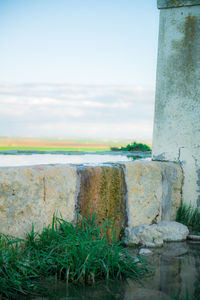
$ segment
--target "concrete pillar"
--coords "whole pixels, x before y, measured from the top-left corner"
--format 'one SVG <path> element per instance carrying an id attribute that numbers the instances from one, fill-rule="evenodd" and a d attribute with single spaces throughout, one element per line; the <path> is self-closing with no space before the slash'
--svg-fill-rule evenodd
<path id="1" fill-rule="evenodd" d="M 153 160 L 180 162 L 183 168 L 184 176 L 182 195 L 183 202 L 192 204 L 196 206 L 200 207 L 200 0 L 158 0 L 158 7 L 160 11 L 159 37 L 157 70 L 156 93 L 155 112 L 153 142 L 152 152 Z"/>

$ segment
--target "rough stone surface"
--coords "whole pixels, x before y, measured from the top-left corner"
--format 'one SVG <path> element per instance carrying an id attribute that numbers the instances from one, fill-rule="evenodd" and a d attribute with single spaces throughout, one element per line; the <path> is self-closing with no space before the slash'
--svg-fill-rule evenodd
<path id="1" fill-rule="evenodd" d="M 157 5 L 159 9 L 170 8 L 174 8 L 184 6 L 189 6 L 200 5 L 200 0 L 157 0 Z"/>
<path id="2" fill-rule="evenodd" d="M 61 213 L 64 219 L 71 221 L 75 220 L 76 216 L 75 209 L 79 207 L 79 212 L 84 215 L 91 215 L 93 211 L 101 223 L 114 217 L 117 239 L 127 225 L 131 228 L 135 226 L 144 224 L 148 225 L 161 220 L 173 220 L 177 209 L 179 207 L 181 199 L 181 191 L 182 175 L 180 165 L 173 163 L 164 163 L 141 160 L 141 161 L 130 162 L 118 164 L 107 164 L 87 166 L 58 165 L 5 168 L 0 168 L 0 232 L 19 236 L 24 236 L 26 232 L 30 230 L 33 222 L 36 230 L 41 230 L 43 225 L 51 223 L 53 213 L 56 211 Z M 111 229 L 109 233 L 111 236 Z"/>
<path id="3" fill-rule="evenodd" d="M 162 176 L 162 209 L 161 220 L 164 221 L 172 221 L 176 219 L 176 215 L 177 211 L 181 204 L 182 196 L 182 192 L 183 174 L 181 166 L 179 164 L 162 162 L 161 164 Z"/>
<path id="4" fill-rule="evenodd" d="M 191 203 L 193 205 L 200 206 L 199 170 L 200 170 L 200 108 L 200 50 L 200 5 L 189 6 L 165 9 L 160 10 L 159 42 L 158 49 L 157 79 L 156 86 L 155 116 L 152 152 L 153 160 L 181 162 L 184 174 L 183 189 L 183 202 Z M 199 1 L 184 1 L 184 3 L 199 4 Z M 174 4 L 183 3 L 183 1 L 173 1 Z M 164 1 L 161 3 L 171 3 L 172 1 Z"/>
<path id="5" fill-rule="evenodd" d="M 136 226 L 132 228 L 127 228 L 126 230 L 127 244 L 131 245 L 132 244 L 140 244 L 146 247 L 159 247 L 163 246 L 163 242 L 162 235 L 158 230 L 157 232 L 157 225 L 155 224 L 151 225 L 146 225 Z"/>
<path id="6" fill-rule="evenodd" d="M 127 203 L 128 225 L 130 228 L 144 224 L 148 225 L 159 222 L 161 220 L 174 220 L 177 210 L 180 205 L 181 201 L 182 173 L 181 167 L 177 164 L 173 163 L 165 163 L 149 161 L 137 161 L 125 163 L 125 176 L 127 187 Z"/>
<path id="7" fill-rule="evenodd" d="M 164 241 L 181 241 L 186 240 L 187 237 L 189 233 L 187 226 L 177 222 L 162 221 L 156 225 L 159 232 L 162 233 L 162 237 Z"/>
<path id="8" fill-rule="evenodd" d="M 162 188 L 162 182 L 161 165 L 159 162 L 155 162 L 136 161 L 125 164 L 126 176 L 126 180 L 128 196 L 127 210 L 128 214 L 128 226 L 133 227 L 138 225 L 147 224 L 147 225 L 152 224 L 153 221 L 160 221 L 161 217 L 161 210 Z"/>
<path id="9" fill-rule="evenodd" d="M 125 201 L 126 193 L 126 188 L 123 169 L 122 166 L 115 164 L 110 165 L 92 166 L 84 166 L 79 168 L 78 172 L 80 180 L 80 186 L 78 198 L 79 210 L 80 214 L 85 215 L 92 215 L 92 213 L 95 213 L 96 217 L 100 223 L 111 219 L 112 218 L 116 232 L 117 240 L 124 229 L 126 221 Z M 113 235 L 112 234 L 112 228 L 109 232 L 109 236 Z"/>
<path id="10" fill-rule="evenodd" d="M 13 235 L 20 237 L 25 237 L 26 232 L 30 232 L 33 223 L 36 230 L 42 230 L 43 226 L 51 223 L 53 214 L 54 212 L 61 213 L 63 218 L 69 221 L 73 220 L 75 216 L 76 184 L 76 168 L 69 166 L 36 166 L 33 167 L 0 168 L 0 232 Z"/>
<path id="11" fill-rule="evenodd" d="M 162 221 L 162 222 L 148 226 L 148 225 L 137 226 L 132 228 L 133 229 L 127 228 L 126 234 L 127 232 L 127 239 L 128 244 L 141 244 L 147 247 L 158 247 L 162 246 L 164 241 L 181 241 L 186 240 L 187 237 L 189 233 L 187 226 L 177 222 Z"/>

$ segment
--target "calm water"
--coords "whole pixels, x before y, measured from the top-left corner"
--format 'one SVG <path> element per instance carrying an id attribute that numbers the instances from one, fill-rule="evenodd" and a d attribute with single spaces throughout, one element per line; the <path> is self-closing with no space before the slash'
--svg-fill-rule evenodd
<path id="1" fill-rule="evenodd" d="M 114 299 L 133 300 L 182 300 L 200 300 L 200 243 L 196 242 L 179 242 L 177 243 L 166 243 L 163 248 L 157 249 L 152 249 L 153 253 L 145 257 L 151 262 L 154 269 L 153 274 L 147 278 L 143 278 L 140 283 L 129 280 L 125 282 L 118 282 L 114 281 L 108 283 L 102 282 L 93 286 L 77 286 L 71 285 L 67 286 L 63 283 L 58 283 L 52 288 L 48 287 L 50 291 L 50 296 L 42 298 L 31 298 L 35 300 L 49 299 L 62 300 L 77 300 L 81 299 L 88 300 L 110 300 Z M 188 292 L 190 298 L 186 298 L 186 294 Z"/>
<path id="2" fill-rule="evenodd" d="M 23 166 L 43 164 L 63 164 L 67 163 L 78 164 L 93 163 L 91 164 L 111 162 L 130 161 L 135 159 L 138 158 L 138 157 L 114 154 L 108 154 L 104 153 L 106 154 L 81 154 L 83 155 L 71 154 L 27 154 L 13 155 L 7 154 L 5 155 L 1 154 L 0 157 L 0 167 L 13 166 Z"/>

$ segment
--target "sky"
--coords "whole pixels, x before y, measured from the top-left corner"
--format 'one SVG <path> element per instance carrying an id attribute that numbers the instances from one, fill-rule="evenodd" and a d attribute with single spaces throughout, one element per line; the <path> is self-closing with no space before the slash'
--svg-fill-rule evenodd
<path id="1" fill-rule="evenodd" d="M 124 138 L 151 139 L 152 135 L 153 122 L 158 30 L 158 13 L 155 0 L 140 1 L 136 0 L 10 0 L 0 0 L 0 136 L 23 136 L 34 137 L 41 136 L 71 138 Z"/>

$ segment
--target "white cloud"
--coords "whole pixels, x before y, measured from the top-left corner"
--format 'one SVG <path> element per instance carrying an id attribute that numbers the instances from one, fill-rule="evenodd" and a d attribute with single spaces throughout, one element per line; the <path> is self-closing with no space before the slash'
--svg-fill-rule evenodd
<path id="1" fill-rule="evenodd" d="M 22 86 L 0 86 L 0 135 L 37 136 L 47 136 L 94 137 L 124 138 L 132 136 L 135 138 L 151 138 L 152 134 L 154 103 L 154 90 L 142 87 L 116 86 L 81 86 L 59 85 L 38 85 Z"/>

